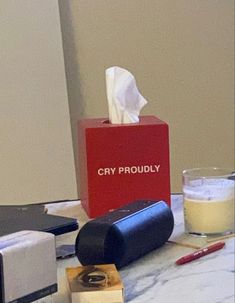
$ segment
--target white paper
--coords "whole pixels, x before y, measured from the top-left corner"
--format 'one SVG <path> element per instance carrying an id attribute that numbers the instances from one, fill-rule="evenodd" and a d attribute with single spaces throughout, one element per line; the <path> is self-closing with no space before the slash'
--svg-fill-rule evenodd
<path id="1" fill-rule="evenodd" d="M 135 79 L 133 75 L 128 71 L 120 67 L 114 66 L 106 69 L 106 88 L 108 103 L 109 115 L 109 119 L 110 123 L 114 124 L 118 124 L 135 123 L 139 122 L 139 115 L 142 108 L 147 102 L 143 96 L 140 93 L 137 87 Z"/>

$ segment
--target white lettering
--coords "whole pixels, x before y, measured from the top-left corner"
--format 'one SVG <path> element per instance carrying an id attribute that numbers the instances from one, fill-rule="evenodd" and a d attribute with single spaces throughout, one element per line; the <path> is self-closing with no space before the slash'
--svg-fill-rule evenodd
<path id="1" fill-rule="evenodd" d="M 104 174 L 106 175 L 110 175 L 110 168 L 104 168 Z"/>
<path id="2" fill-rule="evenodd" d="M 120 174 L 132 174 L 155 173 L 159 173 L 160 171 L 160 164 L 155 164 L 151 165 L 147 165 L 133 166 L 108 167 L 99 168 L 97 171 L 98 175 L 101 176 L 115 175 L 115 173 Z"/>
<path id="3" fill-rule="evenodd" d="M 137 173 L 138 169 L 138 167 L 134 166 L 133 165 L 130 169 L 132 174 L 133 174 Z"/>
<path id="4" fill-rule="evenodd" d="M 160 170 L 160 164 L 158 165 L 154 165 L 155 167 L 157 172 L 161 171 Z"/>
<path id="5" fill-rule="evenodd" d="M 124 171 L 124 167 L 119 167 L 118 172 L 120 174 L 122 174 Z"/>
<path id="6" fill-rule="evenodd" d="M 116 167 L 111 168 L 105 167 L 107 168 L 99 168 L 97 172 L 99 176 L 108 175 L 114 175 L 115 173 Z"/>
<path id="7" fill-rule="evenodd" d="M 124 169 L 124 173 L 127 174 L 128 173 L 129 175 L 130 171 L 130 167 L 125 167 Z"/>
<path id="8" fill-rule="evenodd" d="M 112 167 L 114 168 L 110 168 L 112 176 L 113 175 L 115 174 L 116 167 Z"/>
<path id="9" fill-rule="evenodd" d="M 103 168 L 99 168 L 98 171 L 98 175 L 102 176 L 103 174 L 104 176 L 104 169 Z"/>
<path id="10" fill-rule="evenodd" d="M 150 166 L 145 165 L 144 168 L 144 172 L 147 173 L 150 171 Z"/>

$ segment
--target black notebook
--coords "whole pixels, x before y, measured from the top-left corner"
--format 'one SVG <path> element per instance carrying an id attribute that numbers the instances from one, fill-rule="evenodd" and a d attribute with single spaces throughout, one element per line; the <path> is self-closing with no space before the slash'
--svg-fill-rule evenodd
<path id="1" fill-rule="evenodd" d="M 28 230 L 43 231 L 52 233 L 55 235 L 59 235 L 73 231 L 78 229 L 78 221 L 74 218 L 70 218 L 49 214 L 45 213 L 45 209 L 44 205 L 23 205 L 19 206 L 0 206 L 0 237 L 9 234 L 19 231 L 24 230 Z"/>

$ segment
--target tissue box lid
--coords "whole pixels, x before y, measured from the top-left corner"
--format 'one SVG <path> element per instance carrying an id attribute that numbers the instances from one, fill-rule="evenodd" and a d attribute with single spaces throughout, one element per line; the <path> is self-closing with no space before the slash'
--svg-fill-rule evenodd
<path id="1" fill-rule="evenodd" d="M 87 119 L 83 119 L 79 121 L 81 127 L 88 128 L 105 128 L 128 127 L 132 127 L 140 125 L 151 125 L 162 124 L 167 125 L 167 123 L 154 116 L 148 115 L 150 116 L 140 116 L 139 119 L 140 119 L 139 123 L 118 124 L 111 124 L 107 118 L 101 118 Z"/>

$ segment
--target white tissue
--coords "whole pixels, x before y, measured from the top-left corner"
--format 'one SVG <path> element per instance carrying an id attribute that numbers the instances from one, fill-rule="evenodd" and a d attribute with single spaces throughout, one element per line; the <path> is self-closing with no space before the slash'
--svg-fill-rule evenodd
<path id="1" fill-rule="evenodd" d="M 136 85 L 135 77 L 128 71 L 122 68 L 114 66 L 106 69 L 106 89 L 108 102 L 109 114 L 109 119 L 110 123 L 115 124 L 135 123 L 139 122 L 139 114 L 141 109 L 147 102 L 143 96 L 140 93 Z"/>

